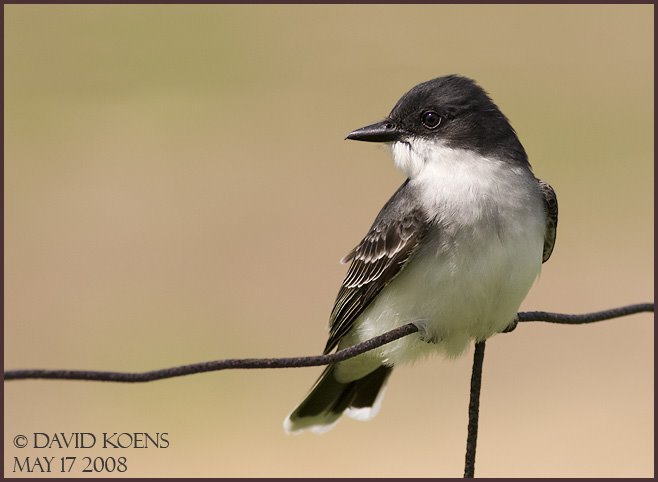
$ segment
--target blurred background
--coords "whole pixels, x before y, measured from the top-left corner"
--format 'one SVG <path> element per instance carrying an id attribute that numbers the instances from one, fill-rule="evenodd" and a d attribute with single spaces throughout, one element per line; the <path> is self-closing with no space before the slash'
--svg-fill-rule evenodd
<path id="1" fill-rule="evenodd" d="M 521 309 L 581 313 L 653 299 L 653 5 L 269 6 L 80 6 L 6 5 L 5 10 L 5 272 L 4 368 L 56 368 L 139 371 L 222 358 L 320 354 L 326 340 L 328 315 L 346 268 L 337 261 L 362 238 L 378 210 L 403 180 L 384 147 L 342 140 L 350 130 L 381 119 L 408 88 L 434 77 L 456 72 L 477 79 L 511 120 L 529 154 L 536 175 L 550 182 L 559 194 L 560 214 L 556 249 Z M 326 435 L 285 436 L 281 423 L 313 384 L 321 368 L 220 372 L 136 385 L 56 381 L 12 381 L 4 384 L 5 475 L 10 476 L 14 456 L 126 456 L 129 476 L 460 477 L 463 471 L 471 352 L 455 362 L 435 358 L 394 371 L 380 415 L 367 424 L 345 419 Z M 479 476 L 653 476 L 653 317 L 645 314 L 579 327 L 528 324 L 487 343 L 476 472 Z M 168 432 L 167 449 L 17 450 L 10 443 L 15 435 L 37 432 Z"/>

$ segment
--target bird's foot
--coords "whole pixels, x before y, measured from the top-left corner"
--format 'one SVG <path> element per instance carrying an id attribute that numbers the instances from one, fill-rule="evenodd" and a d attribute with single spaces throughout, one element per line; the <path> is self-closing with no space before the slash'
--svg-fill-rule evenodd
<path id="1" fill-rule="evenodd" d="M 435 344 L 440 343 L 441 339 L 436 333 L 432 332 L 428 329 L 428 320 L 420 320 L 412 323 L 418 328 L 418 334 L 421 341 L 428 343 Z"/>
<path id="2" fill-rule="evenodd" d="M 515 317 L 510 324 L 500 333 L 509 333 L 515 330 L 519 322 L 518 317 Z"/>

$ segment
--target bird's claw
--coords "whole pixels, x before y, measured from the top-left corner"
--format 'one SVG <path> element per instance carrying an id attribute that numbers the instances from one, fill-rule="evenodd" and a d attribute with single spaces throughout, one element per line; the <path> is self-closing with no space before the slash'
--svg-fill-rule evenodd
<path id="1" fill-rule="evenodd" d="M 519 321 L 518 317 L 515 317 L 510 323 L 501 333 L 509 333 L 515 330 L 517 326 Z"/>
<path id="2" fill-rule="evenodd" d="M 418 333 L 420 340 L 426 343 L 436 344 L 440 342 L 441 340 L 436 333 L 430 333 L 427 327 L 427 321 L 418 321 L 413 323 L 418 329 Z"/>

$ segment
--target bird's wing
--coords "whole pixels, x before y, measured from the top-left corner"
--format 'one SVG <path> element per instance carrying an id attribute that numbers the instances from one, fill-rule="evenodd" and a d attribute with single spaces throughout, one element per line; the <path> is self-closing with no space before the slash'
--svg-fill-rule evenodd
<path id="1" fill-rule="evenodd" d="M 354 322 L 377 295 L 404 267 L 427 230 L 428 224 L 424 213 L 417 209 L 401 210 L 392 216 L 379 216 L 363 240 L 341 261 L 346 262 L 352 261 L 339 292 L 330 319 L 330 333 L 324 353 L 330 352 L 353 326 Z M 386 205 L 382 213 L 387 209 Z"/>
<path id="2" fill-rule="evenodd" d="M 538 180 L 541 191 L 543 196 L 546 213 L 546 229 L 544 238 L 544 242 L 542 262 L 546 262 L 550 257 L 554 247 L 556 237 L 558 218 L 558 206 L 556 194 L 552 187 L 547 183 L 541 180 Z"/>

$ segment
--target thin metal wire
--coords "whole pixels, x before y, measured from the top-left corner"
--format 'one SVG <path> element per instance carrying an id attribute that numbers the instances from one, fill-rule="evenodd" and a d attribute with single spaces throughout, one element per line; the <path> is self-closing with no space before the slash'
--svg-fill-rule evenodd
<path id="1" fill-rule="evenodd" d="M 210 361 L 143 372 L 126 372 L 75 370 L 39 369 L 10 370 L 4 372 L 4 380 L 48 379 L 99 381 L 129 383 L 148 382 L 200 373 L 230 369 L 287 368 L 293 368 L 325 365 L 348 359 L 418 331 L 417 327 L 410 323 L 364 342 L 350 347 L 332 354 L 302 357 L 233 359 Z M 641 312 L 654 312 L 654 303 L 641 303 L 598 312 L 579 315 L 544 312 L 540 311 L 519 313 L 517 319 L 521 322 L 540 321 L 564 324 L 581 324 L 619 317 Z"/>
<path id="2" fill-rule="evenodd" d="M 417 327 L 410 323 L 364 342 L 347 348 L 331 354 L 315 356 L 276 358 L 262 358 L 228 359 L 203 362 L 144 372 L 133 373 L 129 372 L 96 371 L 84 370 L 58 370 L 38 369 L 16 370 L 4 371 L 4 380 L 45 379 L 78 380 L 132 383 L 147 382 L 206 372 L 233 369 L 284 368 L 291 368 L 319 366 L 343 361 L 418 331 Z"/>
<path id="3" fill-rule="evenodd" d="M 485 341 L 475 343 L 475 346 L 470 390 L 469 417 L 465 461 L 464 478 L 474 478 L 476 449 L 478 431 L 479 411 L 480 395 L 483 365 L 485 350 Z"/>

